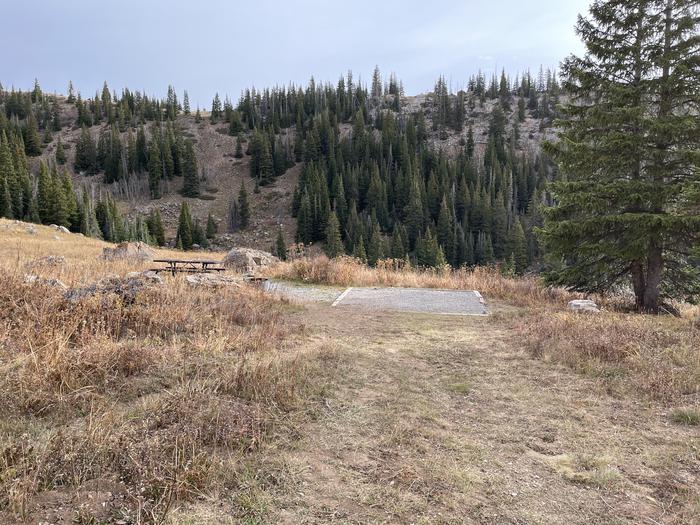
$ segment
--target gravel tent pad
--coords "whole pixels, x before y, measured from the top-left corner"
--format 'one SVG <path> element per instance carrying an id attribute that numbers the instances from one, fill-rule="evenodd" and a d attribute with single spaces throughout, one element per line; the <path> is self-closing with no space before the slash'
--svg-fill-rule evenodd
<path id="1" fill-rule="evenodd" d="M 352 287 L 345 290 L 335 301 L 332 305 L 337 307 L 348 306 L 360 306 L 372 309 L 455 315 L 488 315 L 488 310 L 481 295 L 475 291 L 445 290 L 414 288 L 370 288 Z"/>

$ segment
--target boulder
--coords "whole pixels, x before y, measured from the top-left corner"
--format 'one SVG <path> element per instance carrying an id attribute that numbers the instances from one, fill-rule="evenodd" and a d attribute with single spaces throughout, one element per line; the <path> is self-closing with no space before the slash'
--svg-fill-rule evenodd
<path id="1" fill-rule="evenodd" d="M 31 274 L 24 275 L 24 282 L 28 284 L 32 284 L 41 285 L 45 286 L 58 288 L 64 291 L 68 290 L 68 286 L 61 281 L 56 279 L 50 278 L 46 278 Z"/>
<path id="2" fill-rule="evenodd" d="M 223 261 L 224 265 L 235 269 L 241 271 L 249 273 L 254 273 L 260 269 L 275 263 L 280 260 L 268 252 L 247 248 L 234 248 L 228 252 Z"/>
<path id="3" fill-rule="evenodd" d="M 142 274 L 138 274 L 134 276 L 129 276 L 122 278 L 115 276 L 109 276 L 85 287 L 72 289 L 66 292 L 65 298 L 73 302 L 78 301 L 86 297 L 104 294 L 115 294 L 119 296 L 125 304 L 129 304 L 133 303 L 138 292 L 148 288 L 152 288 L 154 284 L 159 284 L 163 281 L 159 278 L 155 280 Z"/>
<path id="4" fill-rule="evenodd" d="M 240 279 L 229 276 L 206 273 L 196 273 L 186 276 L 186 281 L 190 286 L 199 287 L 203 286 L 215 288 L 220 287 L 240 286 Z"/>
<path id="5" fill-rule="evenodd" d="M 63 233 L 70 233 L 70 232 L 66 227 L 57 225 L 56 224 L 53 224 L 49 225 L 49 227 L 54 229 Z"/>
<path id="6" fill-rule="evenodd" d="M 573 300 L 568 303 L 569 310 L 577 312 L 600 312 L 600 308 L 594 301 L 590 300 L 581 299 L 579 300 Z"/>
<path id="7" fill-rule="evenodd" d="M 153 249 L 148 245 L 142 242 L 123 242 L 113 248 L 104 248 L 102 257 L 108 261 L 121 260 L 148 261 L 153 260 L 155 253 Z"/>
<path id="8" fill-rule="evenodd" d="M 140 278 L 155 284 L 162 284 L 163 280 L 155 271 L 147 270 L 143 272 L 130 272 L 125 276 L 129 279 Z"/>
<path id="9" fill-rule="evenodd" d="M 37 234 L 37 231 L 35 227 L 30 225 L 26 227 L 26 232 L 29 234 L 33 235 Z"/>

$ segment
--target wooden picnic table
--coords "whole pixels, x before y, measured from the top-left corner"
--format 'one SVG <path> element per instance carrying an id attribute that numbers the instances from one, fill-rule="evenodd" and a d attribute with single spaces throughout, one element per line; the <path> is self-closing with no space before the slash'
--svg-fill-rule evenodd
<path id="1" fill-rule="evenodd" d="M 165 264 L 165 267 L 150 269 L 156 273 L 163 271 L 171 273 L 174 277 L 178 273 L 208 273 L 225 271 L 225 267 L 219 266 L 223 263 L 221 261 L 203 260 L 166 259 L 154 259 L 153 263 L 161 263 Z"/>

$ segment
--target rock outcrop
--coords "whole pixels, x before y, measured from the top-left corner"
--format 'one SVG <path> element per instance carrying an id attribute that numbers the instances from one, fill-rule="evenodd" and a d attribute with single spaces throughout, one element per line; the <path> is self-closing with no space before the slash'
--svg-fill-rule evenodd
<path id="1" fill-rule="evenodd" d="M 155 253 L 153 249 L 148 245 L 142 242 L 123 242 L 113 248 L 104 248 L 102 257 L 108 261 L 121 260 L 148 261 L 153 260 Z"/>
<path id="2" fill-rule="evenodd" d="M 234 248 L 228 252 L 223 260 L 223 264 L 228 267 L 244 272 L 250 273 L 254 273 L 263 268 L 279 261 L 279 259 L 268 252 L 247 248 Z"/>
<path id="3" fill-rule="evenodd" d="M 107 294 L 115 294 L 119 296 L 125 304 L 129 304 L 133 303 L 138 292 L 162 283 L 161 278 L 154 279 L 146 272 L 143 274 L 132 274 L 124 278 L 113 276 L 106 277 L 94 283 L 84 287 L 71 289 L 66 292 L 65 297 L 71 301 L 78 301 L 84 298 L 96 295 Z"/>
<path id="4" fill-rule="evenodd" d="M 197 273 L 186 276 L 186 281 L 190 286 L 197 287 L 209 287 L 216 288 L 221 287 L 240 286 L 241 280 L 230 276 L 229 276 L 206 273 Z"/>
<path id="5" fill-rule="evenodd" d="M 590 300 L 573 300 L 568 303 L 569 310 L 577 312 L 600 312 L 600 308 L 594 301 Z"/>
<path id="6" fill-rule="evenodd" d="M 64 291 L 68 290 L 68 286 L 58 279 L 48 278 L 43 277 L 31 274 L 26 274 L 24 278 L 25 283 L 30 284 L 40 285 L 49 287 L 58 288 Z"/>

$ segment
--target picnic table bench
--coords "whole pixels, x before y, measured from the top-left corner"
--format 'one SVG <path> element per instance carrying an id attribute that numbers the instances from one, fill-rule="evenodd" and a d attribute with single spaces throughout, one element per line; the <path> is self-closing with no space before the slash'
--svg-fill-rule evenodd
<path id="1" fill-rule="evenodd" d="M 227 269 L 221 266 L 221 261 L 203 260 L 191 260 L 169 259 L 154 259 L 153 263 L 164 263 L 164 267 L 149 269 L 155 273 L 164 272 L 169 272 L 174 276 L 178 273 L 208 273 L 225 271 Z"/>

